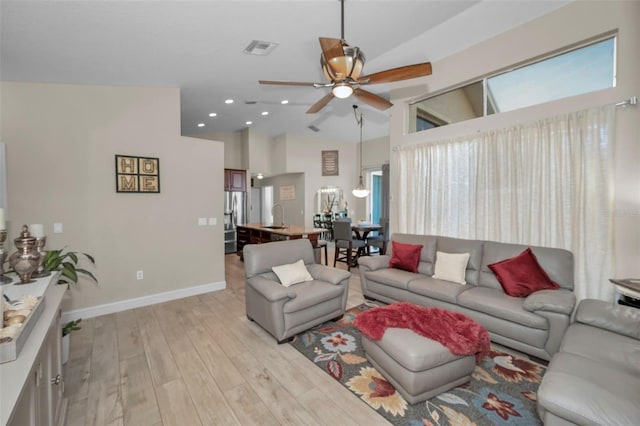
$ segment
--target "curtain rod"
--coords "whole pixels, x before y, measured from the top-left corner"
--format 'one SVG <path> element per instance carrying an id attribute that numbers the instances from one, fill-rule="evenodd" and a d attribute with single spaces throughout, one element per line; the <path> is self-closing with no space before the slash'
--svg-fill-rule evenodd
<path id="1" fill-rule="evenodd" d="M 636 96 L 634 96 L 630 98 L 620 102 L 616 103 L 615 106 L 623 107 L 630 106 L 634 106 L 638 104 L 638 100 Z"/>

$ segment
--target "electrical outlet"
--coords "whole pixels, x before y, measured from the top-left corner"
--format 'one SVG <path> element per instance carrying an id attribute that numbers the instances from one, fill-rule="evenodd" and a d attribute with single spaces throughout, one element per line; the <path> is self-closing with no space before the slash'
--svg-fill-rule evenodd
<path id="1" fill-rule="evenodd" d="M 144 275 L 143 270 L 140 270 L 136 272 L 136 276 L 137 280 L 142 280 L 144 279 Z"/>
<path id="2" fill-rule="evenodd" d="M 207 224 L 207 219 L 205 218 L 199 218 L 198 221 L 198 226 L 206 226 Z"/>
<path id="3" fill-rule="evenodd" d="M 62 233 L 63 231 L 63 224 L 61 223 L 54 223 L 53 226 L 53 232 L 56 233 Z"/>
<path id="4" fill-rule="evenodd" d="M 217 218 L 213 217 L 214 218 L 209 218 L 208 221 L 209 226 L 215 226 L 217 223 Z"/>

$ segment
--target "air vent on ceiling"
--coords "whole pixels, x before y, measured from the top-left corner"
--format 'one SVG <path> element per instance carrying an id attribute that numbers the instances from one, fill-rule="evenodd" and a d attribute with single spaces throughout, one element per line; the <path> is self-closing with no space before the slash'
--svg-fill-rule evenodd
<path id="1" fill-rule="evenodd" d="M 279 43 L 257 40 L 253 40 L 243 51 L 243 53 L 248 54 L 259 55 L 263 56 L 268 55 L 271 51 L 277 47 Z"/>
<path id="2" fill-rule="evenodd" d="M 314 125 L 310 125 L 307 127 L 311 130 L 315 132 L 319 132 L 320 130 L 319 128 Z"/>
<path id="3" fill-rule="evenodd" d="M 253 100 L 250 100 L 243 102 L 247 105 L 253 105 L 257 104 L 257 101 Z"/>

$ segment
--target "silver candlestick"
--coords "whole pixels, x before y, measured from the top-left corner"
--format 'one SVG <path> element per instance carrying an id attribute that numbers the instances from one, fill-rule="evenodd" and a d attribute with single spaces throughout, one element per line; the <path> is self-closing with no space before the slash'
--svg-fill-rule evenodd
<path id="1" fill-rule="evenodd" d="M 0 230 L 0 284 L 7 284 L 12 282 L 11 278 L 4 276 L 4 264 L 7 257 L 7 253 L 4 249 L 4 243 L 6 239 L 7 234 L 7 230 Z"/>
<path id="2" fill-rule="evenodd" d="M 40 259 L 39 259 L 37 268 L 32 274 L 32 278 L 39 278 L 49 276 L 51 273 L 51 271 L 47 270 L 44 265 L 44 261 L 46 256 L 46 252 L 44 248 L 46 244 L 46 235 L 41 237 L 36 237 L 35 249 L 40 255 Z"/>

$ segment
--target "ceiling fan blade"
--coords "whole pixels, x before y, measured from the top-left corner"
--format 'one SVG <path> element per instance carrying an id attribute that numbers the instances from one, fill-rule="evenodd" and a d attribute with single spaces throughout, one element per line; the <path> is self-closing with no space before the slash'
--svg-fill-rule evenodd
<path id="1" fill-rule="evenodd" d="M 342 41 L 340 39 L 326 38 L 321 37 L 319 38 L 321 49 L 326 61 L 329 62 L 334 58 L 344 56 L 342 45 Z"/>
<path id="2" fill-rule="evenodd" d="M 373 107 L 380 110 L 385 110 L 392 106 L 393 104 L 385 99 L 377 95 L 357 87 L 354 91 L 354 95 L 359 99 Z"/>
<path id="3" fill-rule="evenodd" d="M 425 63 L 415 64 L 391 69 L 360 77 L 359 82 L 362 84 L 369 84 L 386 83 L 421 77 L 431 75 L 432 71 L 431 63 L 427 62 Z"/>
<path id="4" fill-rule="evenodd" d="M 307 114 L 311 114 L 316 113 L 326 106 L 334 97 L 333 93 L 331 91 L 317 102 L 310 107 L 306 112 Z"/>
<path id="5" fill-rule="evenodd" d="M 307 82 L 303 82 L 281 81 L 275 81 L 263 80 L 259 80 L 259 83 L 265 85 L 277 85 L 298 86 L 314 86 L 319 83 Z"/>

